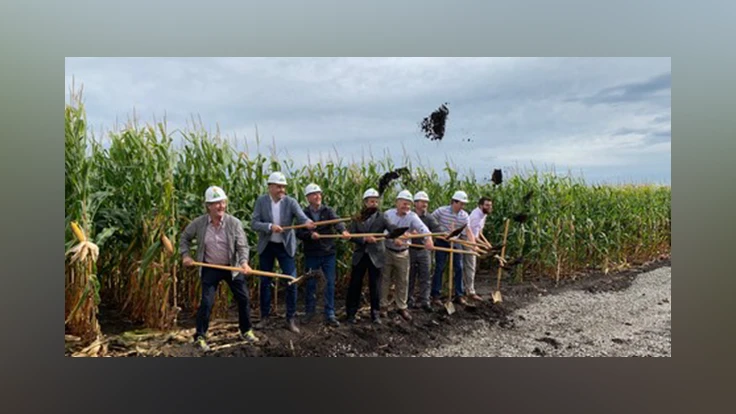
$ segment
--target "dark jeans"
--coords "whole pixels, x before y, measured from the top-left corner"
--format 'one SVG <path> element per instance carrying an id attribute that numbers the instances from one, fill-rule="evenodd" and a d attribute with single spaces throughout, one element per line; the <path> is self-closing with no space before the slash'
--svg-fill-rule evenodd
<path id="1" fill-rule="evenodd" d="M 432 283 L 432 289 L 431 294 L 432 298 L 439 298 L 441 293 L 442 285 L 442 277 L 447 260 L 450 253 L 439 251 L 435 251 L 435 270 Z M 462 254 L 453 254 L 454 278 L 453 282 L 454 296 L 458 298 L 463 296 L 463 259 Z M 449 243 L 438 239 L 435 243 L 436 246 L 449 248 L 450 247 Z"/>
<path id="2" fill-rule="evenodd" d="M 372 314 L 378 313 L 380 308 L 380 295 L 381 273 L 380 269 L 374 266 L 368 254 L 364 254 L 360 262 L 352 267 L 346 302 L 346 312 L 348 317 L 355 316 L 358 310 L 362 288 L 362 283 L 365 274 L 367 270 L 369 274 L 369 288 L 371 308 Z"/>
<path id="3" fill-rule="evenodd" d="M 209 326 L 211 311 L 214 305 L 216 294 L 220 281 L 224 280 L 228 285 L 233 294 L 238 305 L 240 331 L 244 333 L 251 329 L 249 292 L 246 286 L 244 274 L 240 274 L 233 280 L 231 271 L 203 267 L 201 270 L 201 278 L 202 296 L 196 319 L 196 332 L 195 337 L 200 336 L 205 337 Z"/>
<path id="4" fill-rule="evenodd" d="M 260 265 L 260 270 L 271 272 L 273 271 L 275 260 L 278 260 L 282 273 L 296 277 L 295 259 L 287 253 L 282 243 L 276 243 L 270 242 L 263 253 L 259 255 Z M 271 289 L 275 284 L 275 278 L 261 276 L 260 293 L 260 303 L 261 319 L 268 318 L 270 314 L 271 306 Z M 296 313 L 297 295 L 297 284 L 288 285 L 286 280 L 282 280 L 282 285 L 285 285 L 286 295 L 287 320 L 293 319 Z"/>
<path id="5" fill-rule="evenodd" d="M 335 318 L 334 300 L 336 271 L 336 254 L 323 256 L 305 256 L 305 264 L 308 271 L 314 269 L 320 269 L 324 272 L 326 279 L 326 283 L 324 293 L 324 314 L 326 319 Z M 316 307 L 316 293 L 318 282 L 318 278 L 313 278 L 306 281 L 306 289 L 305 310 L 307 314 L 315 313 Z"/>
<path id="6" fill-rule="evenodd" d="M 419 287 L 419 304 L 424 305 L 429 304 L 431 284 L 430 274 L 431 266 L 431 251 L 415 249 L 410 251 L 410 271 L 408 293 L 408 302 L 410 305 L 415 303 L 414 297 L 415 287 L 417 284 Z"/>

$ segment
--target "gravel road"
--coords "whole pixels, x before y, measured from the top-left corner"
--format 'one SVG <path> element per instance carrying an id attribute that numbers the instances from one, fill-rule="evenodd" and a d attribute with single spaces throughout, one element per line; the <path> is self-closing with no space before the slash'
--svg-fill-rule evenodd
<path id="1" fill-rule="evenodd" d="M 554 295 L 546 296 L 514 312 L 515 327 L 511 329 L 491 326 L 484 321 L 478 321 L 478 330 L 468 335 L 454 337 L 450 345 L 425 351 L 421 356 L 612 356 L 671 356 L 671 267 L 664 267 L 638 275 L 630 287 L 617 292 L 591 293 L 584 290 L 572 290 Z"/>

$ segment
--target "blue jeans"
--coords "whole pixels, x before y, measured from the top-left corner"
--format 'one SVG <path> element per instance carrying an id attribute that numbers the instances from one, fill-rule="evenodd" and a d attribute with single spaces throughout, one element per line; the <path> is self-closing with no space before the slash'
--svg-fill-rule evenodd
<path id="1" fill-rule="evenodd" d="M 326 279 L 326 284 L 324 294 L 324 314 L 326 319 L 330 319 L 335 317 L 334 301 L 336 270 L 336 255 L 332 254 L 325 256 L 305 256 L 305 263 L 307 271 L 315 269 L 321 269 L 325 275 Z M 311 314 L 315 313 L 316 307 L 316 292 L 319 279 L 313 278 L 306 281 L 306 289 L 305 310 L 307 314 Z"/>
<path id="2" fill-rule="evenodd" d="M 282 273 L 296 277 L 296 272 L 295 259 L 287 253 L 282 243 L 276 243 L 270 242 L 263 253 L 259 255 L 259 264 L 260 270 L 271 272 L 273 271 L 275 260 L 278 260 Z M 270 277 L 261 276 L 260 293 L 260 303 L 261 319 L 268 318 L 270 314 L 271 306 L 271 289 L 275 284 L 275 279 Z M 281 283 L 285 285 L 286 293 L 286 306 L 287 310 L 286 314 L 287 320 L 293 319 L 296 313 L 297 295 L 297 284 L 288 285 Z"/>
<path id="3" fill-rule="evenodd" d="M 435 262 L 436 266 L 432 282 L 432 289 L 431 294 L 432 298 L 439 298 L 441 294 L 442 284 L 442 277 L 447 260 L 450 253 L 439 251 L 435 251 Z M 453 282 L 454 292 L 454 296 L 458 298 L 463 296 L 463 259 L 462 254 L 453 254 L 454 278 Z M 436 240 L 435 245 L 439 247 L 450 247 L 449 243 L 440 240 Z"/>

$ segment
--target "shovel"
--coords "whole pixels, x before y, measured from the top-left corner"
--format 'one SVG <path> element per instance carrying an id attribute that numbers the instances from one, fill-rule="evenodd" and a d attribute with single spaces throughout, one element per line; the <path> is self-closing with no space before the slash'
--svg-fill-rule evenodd
<path id="1" fill-rule="evenodd" d="M 451 251 L 450 254 L 449 277 L 449 281 L 448 300 L 444 306 L 450 316 L 455 313 L 455 309 L 454 304 L 452 300 L 453 289 L 454 267 L 453 269 L 454 256 L 454 252 Z M 450 249 L 454 250 L 451 242 Z"/>
<path id="2" fill-rule="evenodd" d="M 342 222 L 346 222 L 352 220 L 352 218 L 340 218 L 338 219 L 326 220 L 322 221 L 318 221 L 313 223 L 317 226 L 321 226 L 325 225 L 334 224 Z M 296 229 L 306 228 L 309 224 L 302 224 L 300 225 L 295 225 L 282 227 L 283 230 Z"/>
<path id="3" fill-rule="evenodd" d="M 499 259 L 499 267 L 497 277 L 497 284 L 496 291 L 492 295 L 493 303 L 497 303 L 502 302 L 502 296 L 500 290 L 501 277 L 503 269 L 501 263 L 502 259 Z M 508 233 L 509 225 L 510 221 L 508 218 L 505 223 L 505 227 L 503 245 L 500 257 L 504 258 Z"/>
<path id="4" fill-rule="evenodd" d="M 378 238 L 382 236 L 385 236 L 385 233 L 353 233 L 348 237 L 352 238 L 367 237 L 371 236 L 375 238 Z M 321 234 L 317 233 L 317 237 L 320 239 L 341 238 L 343 237 L 342 234 Z"/>
<path id="5" fill-rule="evenodd" d="M 289 280 L 288 285 L 301 282 L 301 281 L 313 278 L 317 278 L 323 275 L 322 270 L 312 270 L 301 276 L 296 278 L 289 275 L 282 274 L 258 270 L 253 269 L 246 274 L 251 275 L 255 275 Z M 243 268 L 211 264 L 199 262 L 193 262 L 194 265 L 202 267 L 206 267 L 244 273 Z"/>

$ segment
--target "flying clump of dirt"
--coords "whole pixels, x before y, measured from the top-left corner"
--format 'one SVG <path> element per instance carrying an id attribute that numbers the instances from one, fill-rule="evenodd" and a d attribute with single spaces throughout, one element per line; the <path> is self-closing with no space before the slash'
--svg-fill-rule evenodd
<path id="1" fill-rule="evenodd" d="M 425 135 L 425 137 L 432 141 L 437 140 L 442 140 L 444 136 L 446 127 L 446 123 L 449 112 L 448 104 L 445 103 L 427 117 L 425 117 L 421 123 L 421 129 Z"/>

